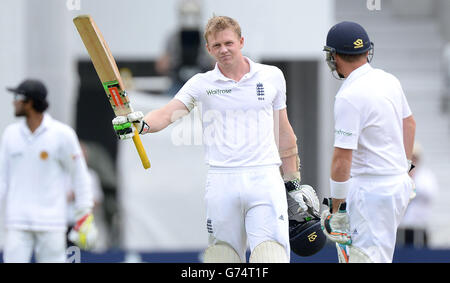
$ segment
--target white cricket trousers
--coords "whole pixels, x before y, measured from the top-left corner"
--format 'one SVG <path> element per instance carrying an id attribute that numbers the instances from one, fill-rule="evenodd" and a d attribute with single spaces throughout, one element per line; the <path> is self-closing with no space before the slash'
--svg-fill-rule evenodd
<path id="1" fill-rule="evenodd" d="M 286 193 L 284 185 L 278 166 L 264 166 L 229 168 L 210 167 L 208 172 L 205 197 L 207 220 L 207 228 L 211 245 L 221 242 L 225 242 L 235 249 L 242 262 L 246 262 L 245 253 L 248 245 L 251 251 L 259 244 L 265 241 L 275 241 L 279 243 L 285 248 L 288 260 L 290 256 L 289 233 Z"/>
<path id="2" fill-rule="evenodd" d="M 64 263 L 66 260 L 66 235 L 65 231 L 34 231 L 14 229 L 7 229 L 5 237 L 3 259 L 4 263 L 26 263 L 30 262 L 34 250 L 36 261 L 40 263 Z"/>
<path id="3" fill-rule="evenodd" d="M 347 199 L 347 210 L 349 215 L 350 229 L 352 240 L 352 245 L 357 247 L 363 251 L 373 262 L 380 263 L 388 263 L 392 262 L 396 239 L 396 232 L 399 224 L 406 210 L 412 191 L 412 180 L 406 173 L 402 175 L 384 176 L 357 176 L 352 178 L 352 184 Z"/>

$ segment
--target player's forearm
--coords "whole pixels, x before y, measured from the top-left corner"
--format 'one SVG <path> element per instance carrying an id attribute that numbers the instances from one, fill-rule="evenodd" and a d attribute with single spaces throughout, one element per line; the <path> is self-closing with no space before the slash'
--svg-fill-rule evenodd
<path id="1" fill-rule="evenodd" d="M 350 174 L 352 161 L 352 151 L 348 149 L 344 149 L 336 148 L 335 149 L 333 156 L 331 168 L 331 179 L 337 182 L 342 182 L 346 181 L 350 178 Z"/>
<path id="2" fill-rule="evenodd" d="M 345 202 L 347 193 L 349 188 L 349 184 L 351 168 L 352 160 L 352 150 L 349 149 L 335 148 L 332 161 L 331 170 L 331 174 L 330 187 L 332 199 L 332 213 L 334 213 L 338 210 L 341 203 Z"/>
<path id="3" fill-rule="evenodd" d="M 299 172 L 299 167 L 300 165 L 296 140 L 296 136 L 292 130 L 291 131 L 287 131 L 283 133 L 280 133 L 279 148 L 280 155 L 282 163 L 281 168 L 283 175 L 287 176 L 287 175 Z"/>
<path id="4" fill-rule="evenodd" d="M 332 203 L 331 206 L 331 211 L 332 213 L 336 213 L 339 209 L 340 205 L 346 201 L 347 196 L 350 184 L 350 179 L 344 182 L 337 182 L 332 179 L 330 179 L 330 186 Z M 339 196 L 337 195 L 340 194 Z"/>
<path id="5" fill-rule="evenodd" d="M 188 114 L 189 112 L 186 106 L 180 101 L 176 99 L 172 99 L 168 104 L 161 108 L 156 110 L 152 111 L 145 115 L 144 120 L 149 126 L 151 133 L 161 131 L 175 121 L 184 116 Z"/>
<path id="6" fill-rule="evenodd" d="M 86 213 L 93 210 L 94 205 L 93 194 L 90 189 L 89 183 L 85 183 L 83 184 L 77 184 L 74 186 L 75 202 L 75 209 L 77 213 L 85 214 Z"/>
<path id="7" fill-rule="evenodd" d="M 282 160 L 282 164 L 281 167 L 285 175 L 286 174 L 293 173 L 299 171 L 298 165 L 298 161 L 296 156 L 293 156 L 289 157 L 280 159 Z"/>
<path id="8" fill-rule="evenodd" d="M 4 203 L 3 202 L 4 196 L 6 195 L 8 184 L 7 172 L 6 172 L 8 169 L 5 164 L 8 164 L 2 160 L 0 167 L 0 204 Z M 3 159 L 2 157 L 1 159 Z"/>
<path id="9" fill-rule="evenodd" d="M 342 182 L 347 181 L 350 177 L 350 171 L 351 161 L 350 163 L 344 160 L 337 160 L 332 163 L 331 174 L 331 179 L 338 182 Z"/>
<path id="10" fill-rule="evenodd" d="M 91 181 L 84 158 L 79 156 L 72 161 L 73 163 L 70 167 L 71 184 L 72 184 L 75 197 L 75 208 L 77 212 L 84 212 L 89 211 L 94 207 L 93 193 L 91 189 Z"/>
<path id="11" fill-rule="evenodd" d="M 295 174 L 297 178 L 301 178 L 298 175 L 300 163 L 298 155 L 297 140 L 294 132 L 292 127 L 289 122 L 286 108 L 278 111 L 274 111 L 274 130 L 277 144 L 281 160 L 282 161 L 281 170 L 283 177 L 287 176 L 288 179 L 293 179 Z"/>
<path id="12" fill-rule="evenodd" d="M 408 160 L 412 160 L 412 154 L 414 145 L 415 135 L 416 123 L 412 115 L 402 120 L 404 121 L 403 122 L 403 136 L 404 146 L 406 154 Z"/>
<path id="13" fill-rule="evenodd" d="M 148 132 L 152 133 L 157 132 L 162 130 L 168 126 L 172 123 L 169 116 L 164 113 L 161 109 L 160 109 L 150 112 L 144 116 L 144 120 L 150 127 L 150 131 Z"/>
<path id="14" fill-rule="evenodd" d="M 8 186 L 8 172 L 10 167 L 7 160 L 7 156 L 8 156 L 6 147 L 5 146 L 5 140 L 8 134 L 4 134 L 2 140 L 0 147 L 0 206 L 2 203 L 3 199 L 6 194 Z"/>

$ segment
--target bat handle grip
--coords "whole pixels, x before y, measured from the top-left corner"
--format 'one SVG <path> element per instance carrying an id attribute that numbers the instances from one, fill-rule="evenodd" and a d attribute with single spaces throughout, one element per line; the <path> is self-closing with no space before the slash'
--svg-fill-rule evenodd
<path id="1" fill-rule="evenodd" d="M 151 167 L 151 165 L 139 135 L 137 132 L 137 130 L 135 126 L 135 133 L 132 138 L 139 155 L 140 158 L 144 169 L 147 169 Z"/>

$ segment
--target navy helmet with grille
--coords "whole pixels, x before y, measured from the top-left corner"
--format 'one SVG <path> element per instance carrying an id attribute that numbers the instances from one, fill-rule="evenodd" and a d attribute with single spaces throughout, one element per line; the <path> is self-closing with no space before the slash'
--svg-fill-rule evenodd
<path id="1" fill-rule="evenodd" d="M 316 217 L 310 217 L 301 222 L 299 222 L 292 220 L 289 221 L 289 230 L 290 242 L 291 250 L 296 254 L 304 257 L 311 256 L 315 254 L 321 250 L 324 246 L 327 240 L 321 228 L 320 218 Z"/>
<path id="2" fill-rule="evenodd" d="M 373 43 L 371 42 L 367 33 L 363 27 L 357 23 L 348 21 L 344 21 L 335 25 L 329 30 L 326 41 L 326 46 L 324 47 L 324 51 L 328 51 L 333 53 L 344 54 L 348 54 L 352 55 L 361 54 L 373 48 Z"/>

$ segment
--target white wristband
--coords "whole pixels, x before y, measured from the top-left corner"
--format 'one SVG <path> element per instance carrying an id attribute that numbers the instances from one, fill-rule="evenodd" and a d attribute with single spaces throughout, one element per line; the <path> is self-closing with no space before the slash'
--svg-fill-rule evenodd
<path id="1" fill-rule="evenodd" d="M 330 177 L 330 189 L 331 197 L 337 199 L 345 199 L 347 196 L 350 186 L 350 179 L 344 182 L 337 182 L 333 180 Z"/>

